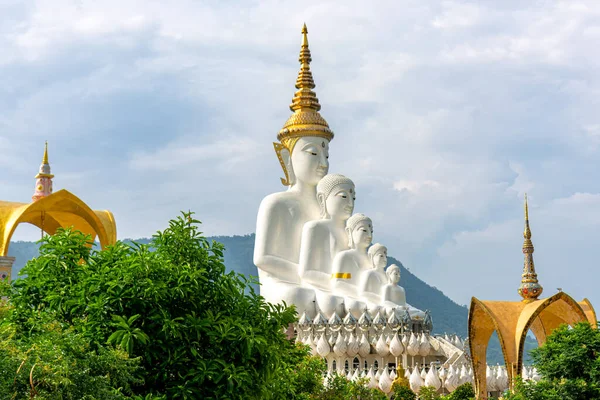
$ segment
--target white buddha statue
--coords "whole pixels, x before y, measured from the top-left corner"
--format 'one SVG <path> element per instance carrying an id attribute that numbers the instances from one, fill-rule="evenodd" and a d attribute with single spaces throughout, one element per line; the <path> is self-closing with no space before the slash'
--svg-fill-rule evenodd
<path id="1" fill-rule="evenodd" d="M 301 67 L 296 83 L 297 90 L 290 108 L 293 113 L 278 134 L 278 141 L 274 146 L 285 176 L 282 183 L 289 188 L 283 192 L 274 193 L 264 198 L 259 207 L 257 222 L 254 255 L 254 262 L 258 269 L 261 295 L 270 303 L 279 303 L 283 301 L 288 305 L 295 304 L 299 315 L 306 311 L 312 318 L 315 314 L 314 306 L 315 298 L 314 288 L 302 287 L 299 275 L 300 246 L 303 226 L 306 222 L 320 219 L 321 213 L 316 194 L 316 185 L 328 172 L 329 143 L 334 136 L 326 121 L 319 115 L 320 105 L 313 89 L 315 87 L 309 65 L 311 59 L 308 44 L 306 27 L 304 27 L 300 59 Z"/>
<path id="2" fill-rule="evenodd" d="M 376 315 L 379 311 L 383 303 L 381 295 L 382 287 L 387 284 L 388 280 L 386 275 L 385 268 L 387 265 L 387 247 L 378 243 L 376 243 L 368 249 L 368 255 L 372 265 L 372 269 L 363 272 L 360 278 L 359 291 L 361 298 L 367 302 L 368 308 L 372 315 Z"/>
<path id="3" fill-rule="evenodd" d="M 331 285 L 334 293 L 345 297 L 346 312 L 351 312 L 357 319 L 362 313 L 366 306 L 366 302 L 359 299 L 359 283 L 361 274 L 366 271 L 372 268 L 372 264 L 367 253 L 367 248 L 371 245 L 373 231 L 371 219 L 363 214 L 355 214 L 346 222 L 346 231 L 349 242 L 350 249 L 339 252 L 334 259 L 332 265 Z"/>
<path id="4" fill-rule="evenodd" d="M 392 264 L 386 269 L 387 281 L 388 283 L 381 286 L 381 303 L 385 308 L 387 314 L 390 315 L 393 311 L 394 308 L 407 309 L 406 296 L 404 288 L 398 285 L 401 275 L 399 266 Z M 411 307 L 409 308 L 413 311 L 420 311 Z M 408 312 L 412 315 L 415 313 Z"/>
<path id="5" fill-rule="evenodd" d="M 306 223 L 303 228 L 300 252 L 299 273 L 303 285 L 307 285 L 316 289 L 317 302 L 321 310 L 328 318 L 335 310 L 340 316 L 344 313 L 342 296 L 336 296 L 331 294 L 330 280 L 334 256 L 341 251 L 348 249 L 348 239 L 345 229 L 347 220 L 352 214 L 354 208 L 355 194 L 354 183 L 347 177 L 337 174 L 330 174 L 321 179 L 317 186 L 316 194 L 320 209 L 320 220 L 311 221 Z"/>

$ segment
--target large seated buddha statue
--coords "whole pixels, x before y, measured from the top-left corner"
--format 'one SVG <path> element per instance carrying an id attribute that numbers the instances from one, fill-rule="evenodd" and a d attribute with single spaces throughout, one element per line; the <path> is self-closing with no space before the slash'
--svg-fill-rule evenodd
<path id="1" fill-rule="evenodd" d="M 288 190 L 267 195 L 261 203 L 258 212 L 254 256 L 254 262 L 257 267 L 261 286 L 260 293 L 269 302 L 295 304 L 299 315 L 306 311 L 307 315 L 314 316 L 315 312 L 314 308 L 315 296 L 314 289 L 302 286 L 299 274 L 300 246 L 303 226 L 306 222 L 320 219 L 321 214 L 316 192 L 317 183 L 328 173 L 329 143 L 334 135 L 327 123 L 318 112 L 321 107 L 313 90 L 315 86 L 309 66 L 311 59 L 308 43 L 306 27 L 304 26 L 302 44 L 299 59 L 301 66 L 296 83 L 297 90 L 290 108 L 293 112 L 277 136 L 279 142 L 274 143 L 274 147 L 285 176 L 281 180 Z"/>
<path id="2" fill-rule="evenodd" d="M 331 286 L 334 293 L 345 296 L 346 311 L 351 313 L 356 317 L 360 316 L 363 312 L 366 306 L 366 302 L 360 299 L 359 286 L 361 274 L 372 268 L 372 263 L 368 256 L 367 249 L 371 244 L 373 231 L 371 219 L 363 214 L 355 214 L 350 217 L 346 223 L 346 231 L 350 249 L 339 252 L 335 257 L 332 264 Z"/>
<path id="3" fill-rule="evenodd" d="M 342 296 L 336 296 L 331 293 L 330 279 L 332 270 L 332 263 L 335 255 L 341 251 L 348 249 L 348 238 L 345 230 L 346 222 L 353 212 L 355 199 L 355 189 L 353 181 L 343 175 L 335 174 L 330 174 L 321 179 L 317 186 L 316 194 L 320 209 L 320 215 L 321 219 L 308 222 L 304 225 L 300 251 L 299 273 L 302 283 L 316 289 L 316 296 L 318 305 L 325 315 L 329 317 L 335 311 L 342 316 L 344 312 L 343 304 L 344 300 Z"/>
<path id="4" fill-rule="evenodd" d="M 260 293 L 268 302 L 295 305 L 299 316 L 305 313 L 308 318 L 314 318 L 318 308 L 329 319 L 335 311 L 342 318 L 350 311 L 357 320 L 366 309 L 374 312 L 401 307 L 405 304 L 396 280 L 386 277 L 383 272 L 387 262 L 387 249 L 381 245 L 371 246 L 373 231 L 371 219 L 362 214 L 353 214 L 356 187 L 351 180 L 340 174 L 329 174 L 329 144 L 335 135 L 319 112 L 321 107 L 314 91 L 315 86 L 310 68 L 311 56 L 308 46 L 306 25 L 304 25 L 299 59 L 301 66 L 296 82 L 296 90 L 290 108 L 293 112 L 279 132 L 274 147 L 284 175 L 281 181 L 287 189 L 266 196 L 260 204 L 257 219 L 254 255 L 254 262 L 258 269 Z"/>

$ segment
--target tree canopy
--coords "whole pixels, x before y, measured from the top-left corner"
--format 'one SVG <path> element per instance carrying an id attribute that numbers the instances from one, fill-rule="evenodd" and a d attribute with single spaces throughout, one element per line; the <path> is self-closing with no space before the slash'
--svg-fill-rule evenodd
<path id="1" fill-rule="evenodd" d="M 582 322 L 573 326 L 563 325 L 548 336 L 544 345 L 531 351 L 534 365 L 542 377 L 539 383 L 517 380 L 514 392 L 504 397 L 508 400 L 585 400 L 600 398 L 600 331 L 586 322 Z"/>

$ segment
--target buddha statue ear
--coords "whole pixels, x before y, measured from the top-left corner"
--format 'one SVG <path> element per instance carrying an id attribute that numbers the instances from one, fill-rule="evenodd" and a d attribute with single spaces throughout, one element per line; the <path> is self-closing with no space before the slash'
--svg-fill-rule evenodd
<path id="1" fill-rule="evenodd" d="M 354 246 L 352 235 L 352 232 L 350 228 L 346 227 L 345 229 L 349 239 L 348 243 L 348 247 L 353 250 Z"/>
<path id="2" fill-rule="evenodd" d="M 330 217 L 326 209 L 326 199 L 324 194 L 322 193 L 317 193 L 317 202 L 319 203 L 320 213 L 321 219 L 329 219 Z"/>
<path id="3" fill-rule="evenodd" d="M 273 144 L 277 156 L 284 173 L 285 178 L 281 178 L 281 181 L 284 186 L 292 186 L 295 182 L 295 177 L 291 160 L 291 155 L 289 149 L 281 143 L 274 142 Z"/>

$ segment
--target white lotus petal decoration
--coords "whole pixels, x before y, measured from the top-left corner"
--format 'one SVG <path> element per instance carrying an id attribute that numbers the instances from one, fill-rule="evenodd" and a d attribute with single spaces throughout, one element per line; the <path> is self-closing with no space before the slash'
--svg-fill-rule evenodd
<path id="1" fill-rule="evenodd" d="M 409 379 L 409 383 L 410 387 L 413 392 L 418 393 L 423 385 L 424 383 L 422 378 L 421 378 L 418 366 L 415 366 L 415 367 L 412 372 Z"/>
<path id="2" fill-rule="evenodd" d="M 317 347 L 316 348 L 317 352 L 321 357 L 325 357 L 329 354 L 331 350 L 330 345 L 326 339 L 325 338 L 325 334 L 323 333 L 317 343 Z"/>
<path id="3" fill-rule="evenodd" d="M 376 349 L 377 354 L 383 357 L 387 356 L 389 353 L 389 348 L 387 344 L 383 334 L 381 334 L 375 346 L 375 351 Z"/>
<path id="4" fill-rule="evenodd" d="M 433 363 L 432 364 L 431 362 L 429 371 L 428 371 L 424 381 L 425 386 L 433 387 L 436 391 L 440 389 L 442 383 L 438 374 L 438 372 Z"/>

